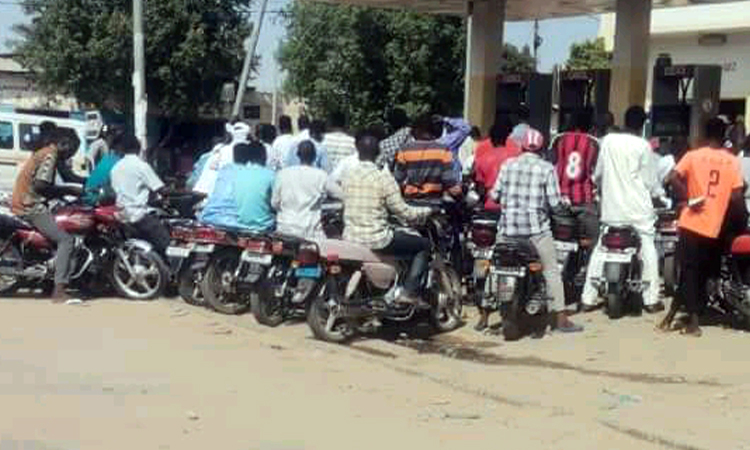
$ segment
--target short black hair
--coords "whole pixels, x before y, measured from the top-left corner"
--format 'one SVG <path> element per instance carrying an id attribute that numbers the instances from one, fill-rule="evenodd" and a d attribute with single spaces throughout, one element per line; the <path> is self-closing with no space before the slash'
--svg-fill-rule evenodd
<path id="1" fill-rule="evenodd" d="M 414 119 L 413 130 L 415 137 L 420 134 L 423 135 L 429 135 L 432 139 L 436 139 L 440 137 L 442 133 L 442 124 L 437 117 L 431 114 L 423 114 Z"/>
<path id="2" fill-rule="evenodd" d="M 503 121 L 503 119 L 496 121 L 494 125 L 490 128 L 490 139 L 492 143 L 495 147 L 504 145 L 508 137 L 511 133 L 513 127 L 511 121 L 506 117 Z"/>
<path id="3" fill-rule="evenodd" d="M 67 128 L 58 128 L 56 134 L 55 132 L 58 150 L 64 159 L 67 159 L 75 154 L 80 146 L 81 141 L 77 134 L 73 129 Z"/>
<path id="4" fill-rule="evenodd" d="M 477 140 L 481 138 L 481 132 L 478 126 L 472 126 L 470 133 L 470 137 L 475 140 Z"/>
<path id="5" fill-rule="evenodd" d="M 324 134 L 326 130 L 325 122 L 321 120 L 314 120 L 311 124 L 309 129 L 310 135 L 313 138 L 317 141 L 321 142 Z"/>
<path id="6" fill-rule="evenodd" d="M 248 144 L 244 144 L 249 147 L 248 152 L 249 152 L 248 161 L 260 165 L 265 166 L 267 157 L 266 152 L 265 146 L 260 142 L 254 140 Z"/>
<path id="7" fill-rule="evenodd" d="M 576 131 L 589 132 L 592 127 L 592 112 L 589 110 L 581 110 L 576 112 L 573 116 L 572 123 L 572 128 Z"/>
<path id="8" fill-rule="evenodd" d="M 141 149 L 141 145 L 136 136 L 132 133 L 125 132 L 115 137 L 113 141 L 112 148 L 117 152 L 124 155 L 131 154 L 136 154 L 140 153 Z"/>
<path id="9" fill-rule="evenodd" d="M 261 141 L 267 144 L 272 144 L 275 139 L 277 135 L 276 127 L 271 124 L 259 124 L 258 136 Z"/>
<path id="10" fill-rule="evenodd" d="M 282 115 L 279 119 L 278 128 L 279 126 L 279 131 L 283 134 L 287 134 L 292 132 L 292 118 L 287 115 Z"/>
<path id="11" fill-rule="evenodd" d="M 310 126 L 310 122 L 309 118 L 305 115 L 300 115 L 297 121 L 298 129 L 301 131 L 309 128 Z"/>
<path id="12" fill-rule="evenodd" d="M 727 127 L 724 121 L 717 117 L 713 117 L 707 121 L 704 127 L 705 138 L 709 140 L 713 140 L 723 144 L 723 142 L 726 136 L 726 129 Z"/>
<path id="13" fill-rule="evenodd" d="M 409 125 L 409 118 L 405 110 L 401 108 L 394 108 L 388 116 L 388 122 L 394 132 Z"/>
<path id="14" fill-rule="evenodd" d="M 297 156 L 299 157 L 300 161 L 303 165 L 313 165 L 316 159 L 317 155 L 316 151 L 315 146 L 311 140 L 305 140 L 299 144 L 297 152 Z"/>
<path id="15" fill-rule="evenodd" d="M 56 143 L 58 136 L 58 129 L 55 123 L 50 121 L 43 121 L 39 126 L 39 136 L 35 145 L 35 149 L 39 149 Z"/>
<path id="16" fill-rule="evenodd" d="M 233 150 L 234 162 L 237 164 L 243 164 L 241 165 L 247 164 L 250 160 L 252 150 L 251 149 L 249 144 L 245 143 L 239 143 L 234 146 Z"/>
<path id="17" fill-rule="evenodd" d="M 632 106 L 626 111 L 624 119 L 626 128 L 636 131 L 642 130 L 647 118 L 647 115 L 643 107 L 635 105 L 637 106 Z"/>
<path id="18" fill-rule="evenodd" d="M 346 125 L 346 117 L 343 112 L 339 111 L 333 111 L 329 116 L 328 122 L 330 127 L 343 129 Z"/>
<path id="19" fill-rule="evenodd" d="M 379 143 L 380 141 L 376 133 L 370 129 L 366 129 L 359 132 L 356 137 L 356 147 L 361 161 L 369 161 L 374 162 L 378 157 L 380 152 Z"/>

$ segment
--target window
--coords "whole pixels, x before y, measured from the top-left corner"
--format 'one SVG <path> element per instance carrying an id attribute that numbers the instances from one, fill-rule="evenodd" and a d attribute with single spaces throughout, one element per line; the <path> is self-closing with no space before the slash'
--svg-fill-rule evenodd
<path id="1" fill-rule="evenodd" d="M 261 115 L 261 109 L 259 105 L 245 105 L 244 108 L 243 115 L 245 119 L 252 119 L 259 120 Z"/>
<path id="2" fill-rule="evenodd" d="M 20 143 L 21 150 L 31 151 L 35 150 L 40 144 L 39 142 L 41 133 L 39 124 L 33 124 L 22 123 L 19 125 Z M 72 129 L 64 127 L 58 127 L 58 130 L 68 130 L 73 131 Z"/>
<path id="3" fill-rule="evenodd" d="M 10 122 L 6 122 L 2 121 L 0 124 L 0 149 L 8 150 L 12 150 L 14 147 L 14 141 L 13 124 Z"/>

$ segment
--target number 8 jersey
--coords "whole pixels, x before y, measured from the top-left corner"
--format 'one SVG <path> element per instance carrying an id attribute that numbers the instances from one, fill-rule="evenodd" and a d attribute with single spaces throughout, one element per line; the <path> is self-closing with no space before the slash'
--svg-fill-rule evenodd
<path id="1" fill-rule="evenodd" d="M 680 161 L 674 170 L 686 181 L 689 199 L 704 198 L 703 208 L 695 209 L 684 208 L 679 219 L 679 227 L 709 238 L 717 238 L 720 233 L 733 190 L 743 188 L 744 182 L 739 159 L 727 150 L 723 149 L 714 149 L 706 147 L 688 152 Z"/>
<path id="2" fill-rule="evenodd" d="M 561 195 L 570 199 L 572 205 L 582 205 L 594 203 L 594 187 L 592 178 L 596 163 L 599 150 L 599 143 L 594 137 L 582 132 L 567 132 L 558 136 L 553 143 L 552 150 L 556 163 L 556 170 L 560 184 Z"/>

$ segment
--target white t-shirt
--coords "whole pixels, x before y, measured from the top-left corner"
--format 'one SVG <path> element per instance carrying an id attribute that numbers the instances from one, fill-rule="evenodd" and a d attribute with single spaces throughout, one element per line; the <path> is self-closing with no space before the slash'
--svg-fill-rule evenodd
<path id="1" fill-rule="evenodd" d="M 282 134 L 275 139 L 272 145 L 272 155 L 267 155 L 269 162 L 268 167 L 274 170 L 280 170 L 283 166 L 284 160 L 288 152 L 294 144 L 295 138 L 292 134 Z"/>
<path id="2" fill-rule="evenodd" d="M 149 194 L 162 188 L 164 184 L 149 164 L 142 160 L 136 155 L 130 154 L 123 157 L 113 168 L 111 172 L 111 184 L 116 196 L 116 203 L 120 211 L 120 219 L 128 223 L 134 223 L 140 221 L 151 209 L 148 205 Z"/>
<path id="3" fill-rule="evenodd" d="M 602 141 L 594 178 L 600 188 L 601 202 L 601 220 L 604 224 L 618 226 L 630 225 L 645 233 L 653 233 L 656 218 L 651 197 L 658 197 L 660 183 L 658 182 L 650 144 L 646 140 L 634 135 L 622 133 L 613 133 L 606 136 Z"/>
<path id="4" fill-rule="evenodd" d="M 356 153 L 354 153 L 341 160 L 335 168 L 331 175 L 331 181 L 340 184 L 342 183 L 346 175 L 355 167 L 359 165 L 359 155 Z"/>
<path id="5" fill-rule="evenodd" d="M 328 175 L 324 170 L 313 167 L 300 165 L 283 169 L 277 175 L 273 190 L 271 205 L 277 212 L 277 231 L 281 233 L 308 239 L 324 239 L 324 235 L 321 222 L 321 206 L 329 191 L 336 192 L 328 187 Z"/>

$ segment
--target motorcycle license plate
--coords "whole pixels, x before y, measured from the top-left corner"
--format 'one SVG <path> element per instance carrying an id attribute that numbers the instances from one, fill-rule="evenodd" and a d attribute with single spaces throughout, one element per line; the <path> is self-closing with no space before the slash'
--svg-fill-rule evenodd
<path id="1" fill-rule="evenodd" d="M 472 251 L 472 255 L 475 260 L 490 260 L 492 259 L 493 249 L 475 249 Z"/>
<path id="2" fill-rule="evenodd" d="M 555 242 L 557 250 L 562 252 L 573 251 L 577 251 L 578 249 L 578 243 L 572 242 Z"/>
<path id="3" fill-rule="evenodd" d="M 322 275 L 322 271 L 320 267 L 303 267 L 295 269 L 295 276 L 298 278 L 319 279 Z"/>
<path id="4" fill-rule="evenodd" d="M 215 245 L 213 244 L 204 244 L 200 245 L 196 245 L 194 251 L 200 253 L 212 253 L 215 249 Z"/>
<path id="5" fill-rule="evenodd" d="M 169 257 L 182 258 L 186 258 L 190 255 L 193 250 L 194 246 L 191 244 L 184 246 L 172 246 L 168 247 L 165 254 Z"/>
<path id="6" fill-rule="evenodd" d="M 246 251 L 242 253 L 241 259 L 245 262 L 257 264 L 265 266 L 271 265 L 273 259 L 273 255 L 267 254 L 259 254 Z"/>
<path id="7" fill-rule="evenodd" d="M 513 276 L 521 277 L 525 275 L 526 271 L 525 267 L 518 267 L 516 268 L 497 268 L 492 270 L 492 273 L 497 275 L 504 276 L 508 276 L 515 277 Z"/>
<path id="8" fill-rule="evenodd" d="M 605 262 L 624 263 L 630 263 L 632 260 L 632 254 L 626 253 L 606 253 L 604 259 Z"/>

